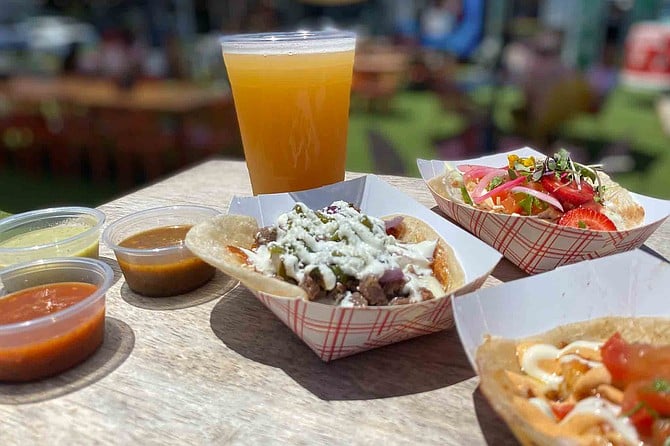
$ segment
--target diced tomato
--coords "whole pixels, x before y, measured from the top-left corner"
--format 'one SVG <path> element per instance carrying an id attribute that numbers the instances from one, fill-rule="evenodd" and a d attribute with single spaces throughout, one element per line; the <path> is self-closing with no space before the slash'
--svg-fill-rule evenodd
<path id="1" fill-rule="evenodd" d="M 670 345 L 657 347 L 649 344 L 635 343 L 626 343 L 617 332 L 601 347 L 601 353 L 604 364 L 610 373 L 614 384 L 623 387 L 631 382 L 648 380 L 655 378 L 663 378 L 670 381 Z"/>
<path id="2" fill-rule="evenodd" d="M 505 213 L 510 214 L 516 213 L 522 215 L 535 215 L 545 211 L 548 205 L 540 200 L 533 200 L 530 214 L 527 214 L 526 211 L 522 205 L 523 201 L 532 199 L 525 193 L 512 193 L 508 191 L 504 191 L 499 196 L 500 200 L 500 204 L 503 208 Z M 537 184 L 532 182 L 527 185 Z M 537 189 L 542 186 L 539 186 L 534 189 Z"/>
<path id="3" fill-rule="evenodd" d="M 513 194 L 508 194 L 503 200 L 502 198 L 500 203 L 503 207 L 506 214 L 521 213 L 522 209 Z"/>
<path id="4" fill-rule="evenodd" d="M 670 419 L 659 419 L 654 422 L 652 429 L 652 446 L 665 446 L 667 439 L 670 438 Z"/>
<path id="5" fill-rule="evenodd" d="M 575 404 L 573 403 L 555 402 L 551 402 L 551 409 L 553 413 L 557 420 L 561 420 L 574 408 Z"/>
<path id="6" fill-rule="evenodd" d="M 621 406 L 621 411 L 622 415 L 628 416 L 640 435 L 650 437 L 652 433 L 652 429 L 655 419 L 654 415 L 638 398 L 638 389 L 646 384 L 643 382 L 634 382 L 625 388 L 623 399 Z"/>
<path id="7" fill-rule="evenodd" d="M 540 181 L 545 191 L 553 195 L 561 204 L 565 210 L 572 209 L 593 200 L 595 194 L 592 186 L 583 180 L 578 187 L 574 180 L 570 181 L 561 180 L 552 175 L 544 175 Z"/>
<path id="8" fill-rule="evenodd" d="M 648 406 L 662 416 L 670 416 L 670 382 L 662 378 L 657 378 L 652 380 L 644 381 L 645 385 L 639 387 L 637 392 L 639 400 L 644 402 Z"/>

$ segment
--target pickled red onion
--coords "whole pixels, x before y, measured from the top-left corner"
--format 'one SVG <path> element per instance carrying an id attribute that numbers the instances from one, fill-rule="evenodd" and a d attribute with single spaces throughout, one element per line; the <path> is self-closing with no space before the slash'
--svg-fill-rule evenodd
<path id="1" fill-rule="evenodd" d="M 486 192 L 486 189 L 492 180 L 497 177 L 506 176 L 508 173 L 502 173 L 496 170 L 492 170 L 494 171 L 490 171 L 481 178 L 474 189 L 471 195 L 474 198 L 478 197 Z"/>
<path id="2" fill-rule="evenodd" d="M 507 173 L 507 169 L 488 167 L 490 166 L 468 165 L 460 165 L 457 167 L 463 174 L 464 182 L 476 181 L 477 180 L 492 172 L 498 172 L 499 174 L 503 174 Z"/>
<path id="3" fill-rule="evenodd" d="M 522 186 L 516 186 L 511 189 L 511 192 L 525 193 L 532 196 L 553 206 L 562 212 L 564 212 L 563 208 L 559 201 L 553 197 L 543 192 L 530 188 Z"/>
<path id="4" fill-rule="evenodd" d="M 478 204 L 490 197 L 506 190 L 513 188 L 527 180 L 524 176 L 520 176 L 514 179 L 503 183 L 499 186 L 478 197 L 477 195 L 477 190 L 484 181 L 485 177 L 481 180 L 477 187 L 473 192 L 472 197 L 474 203 Z M 484 190 L 492 178 L 496 176 L 492 176 L 482 187 L 479 191 Z"/>

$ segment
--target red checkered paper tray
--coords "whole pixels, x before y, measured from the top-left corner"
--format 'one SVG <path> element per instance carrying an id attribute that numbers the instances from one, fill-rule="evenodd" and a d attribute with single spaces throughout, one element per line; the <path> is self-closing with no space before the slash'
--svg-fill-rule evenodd
<path id="1" fill-rule="evenodd" d="M 472 159 L 448 161 L 438 160 L 417 160 L 420 173 L 434 197 L 440 209 L 464 228 L 499 251 L 509 260 L 527 273 L 532 274 L 548 271 L 559 266 L 627 251 L 640 247 L 647 239 L 666 219 L 670 213 L 670 201 L 653 198 L 633 193 L 633 197 L 645 209 L 645 219 L 641 226 L 626 231 L 596 231 L 560 226 L 549 221 L 533 217 L 503 214 L 480 210 L 470 206 L 452 201 L 448 198 L 437 193 L 429 184 L 430 180 L 444 174 L 447 166 L 455 167 L 462 164 L 467 164 L 499 167 L 508 165 L 508 155 L 515 154 L 521 157 L 533 156 L 537 159 L 544 159 L 546 155 L 529 148 L 524 148 L 504 153 Z"/>
<path id="2" fill-rule="evenodd" d="M 454 315 L 460 340 L 474 369 L 476 352 L 487 336 L 511 339 L 521 339 L 547 332 L 556 327 L 603 317 L 670 317 L 670 307 L 667 302 L 667 291 L 670 287 L 670 262 L 641 250 L 628 252 L 558 268 L 554 271 L 506 283 L 495 287 L 478 290 L 453 300 Z"/>
<path id="3" fill-rule="evenodd" d="M 442 296 L 422 302 L 403 305 L 357 308 L 340 307 L 300 299 L 275 296 L 251 289 L 255 296 L 281 320 L 323 360 L 328 361 L 448 328 L 454 325 L 450 298 Z M 416 217 L 427 223 L 451 246 L 465 273 L 465 285 L 453 292 L 458 295 L 478 289 L 501 258 L 500 254 L 479 240 L 377 177 L 370 175 L 353 180 L 302 192 L 233 198 L 229 210 L 230 214 L 253 216 L 261 227 L 273 224 L 279 215 L 292 209 L 296 202 L 302 202 L 312 209 L 320 209 L 337 200 L 342 200 L 355 204 L 364 213 L 378 217 L 399 213 Z"/>

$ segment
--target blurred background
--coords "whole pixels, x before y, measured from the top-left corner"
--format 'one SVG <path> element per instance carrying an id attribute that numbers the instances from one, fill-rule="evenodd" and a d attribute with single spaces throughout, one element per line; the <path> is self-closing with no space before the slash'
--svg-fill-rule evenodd
<path id="1" fill-rule="evenodd" d="M 348 143 L 347 170 L 417 176 L 415 158 L 459 159 L 530 145 L 548 154 L 563 146 L 582 162 L 600 163 L 628 188 L 649 195 L 670 199 L 670 94 L 670 0 L 93 0 L 0 0 L 0 209 L 13 212 L 60 204 L 96 205 L 212 157 L 243 158 L 238 128 L 217 37 L 223 33 L 334 27 L 355 30 L 359 35 L 354 72 Z"/>

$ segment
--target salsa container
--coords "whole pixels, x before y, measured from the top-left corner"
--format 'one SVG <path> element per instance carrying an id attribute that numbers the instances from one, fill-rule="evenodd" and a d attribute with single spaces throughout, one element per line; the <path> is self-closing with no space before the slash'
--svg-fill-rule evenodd
<path id="1" fill-rule="evenodd" d="M 414 304 L 358 308 L 345 308 L 300 299 L 281 297 L 250 289 L 252 293 L 324 361 L 328 361 L 448 328 L 454 325 L 450 298 L 444 296 Z M 501 258 L 500 254 L 482 242 L 374 175 L 368 176 L 302 192 L 264 195 L 253 197 L 234 197 L 230 203 L 229 214 L 253 216 L 261 227 L 273 224 L 279 215 L 288 211 L 299 201 L 314 209 L 322 208 L 337 200 L 342 200 L 355 204 L 364 213 L 379 217 L 394 214 L 411 215 L 429 224 L 451 246 L 465 273 L 465 283 L 462 288 L 455 290 L 453 294 L 462 294 L 480 287 Z"/>
<path id="2" fill-rule="evenodd" d="M 110 224 L 105 230 L 102 237 L 105 244 L 113 250 L 125 279 L 130 289 L 145 296 L 154 297 L 166 297 L 186 293 L 206 284 L 214 275 L 215 269 L 192 254 L 183 242 L 177 245 L 159 248 L 139 249 L 120 246 L 123 241 L 132 236 L 150 230 L 166 226 L 193 225 L 219 214 L 217 210 L 209 207 L 190 205 L 175 205 L 144 210 L 126 216 Z"/>
<path id="3" fill-rule="evenodd" d="M 75 304 L 54 313 L 22 322 L 6 324 L 0 324 L 0 381 L 27 381 L 44 378 L 64 371 L 82 362 L 95 352 L 103 341 L 105 321 L 105 294 L 113 282 L 114 274 L 110 267 L 100 260 L 84 258 L 53 258 L 14 265 L 0 270 L 0 300 L 6 295 L 29 288 L 41 285 L 65 282 L 82 282 L 94 285 L 98 288 L 91 294 Z"/>
<path id="4" fill-rule="evenodd" d="M 105 219 L 105 214 L 100 210 L 84 207 L 57 207 L 26 212 L 9 216 L 0 220 L 0 267 L 7 266 L 12 264 L 53 257 L 84 257 L 97 258 L 99 253 L 99 241 L 101 229 Z M 40 234 L 38 243 L 7 247 L 2 245 L 19 238 L 31 237 L 30 233 L 36 235 Z M 58 228 L 75 228 L 74 233 L 66 236 L 57 234 Z"/>
<path id="5" fill-rule="evenodd" d="M 516 215 L 509 215 L 480 210 L 471 206 L 454 202 L 436 192 L 428 183 L 433 179 L 444 174 L 447 163 L 453 167 L 462 164 L 474 164 L 494 167 L 507 166 L 507 156 L 514 153 L 522 157 L 533 156 L 540 160 L 546 156 L 528 147 L 521 149 L 499 154 L 472 159 L 453 161 L 429 160 L 417 160 L 418 167 L 423 178 L 441 210 L 448 216 L 474 235 L 500 251 L 505 257 L 528 274 L 540 273 L 551 270 L 559 266 L 627 251 L 640 247 L 647 239 L 670 215 L 670 201 L 649 197 L 631 192 L 635 200 L 645 208 L 645 218 L 643 224 L 637 228 L 621 231 L 597 231 L 560 226 L 551 222 L 533 217 Z"/>

